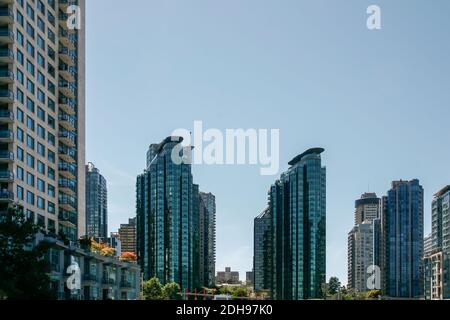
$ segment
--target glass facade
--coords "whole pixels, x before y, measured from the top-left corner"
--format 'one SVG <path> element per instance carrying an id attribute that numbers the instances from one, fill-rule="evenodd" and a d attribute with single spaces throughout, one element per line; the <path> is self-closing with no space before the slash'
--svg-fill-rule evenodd
<path id="1" fill-rule="evenodd" d="M 385 295 L 398 298 L 420 298 L 423 294 L 423 284 L 422 267 L 424 230 L 423 201 L 423 189 L 418 180 L 410 181 L 397 181 L 392 183 L 392 188 L 382 202 L 383 204 L 382 228 L 384 245 L 384 268 L 383 272 L 384 276 Z"/>
<path id="2" fill-rule="evenodd" d="M 190 164 L 175 164 L 172 160 L 171 154 L 175 146 L 182 142 L 182 138 L 174 137 L 168 137 L 162 143 L 151 145 L 147 156 L 147 170 L 137 178 L 137 244 L 139 260 L 146 281 L 155 276 L 164 284 L 170 282 L 177 282 L 183 290 L 195 288 L 197 277 L 194 271 L 195 260 L 198 254 L 198 229 L 194 228 L 198 222 L 198 186 L 194 186 Z"/>
<path id="3" fill-rule="evenodd" d="M 108 228 L 107 223 L 108 219 L 107 204 L 107 190 L 106 181 L 97 168 L 90 162 L 86 167 L 86 232 L 87 236 L 105 240 L 108 238 Z"/>
<path id="4" fill-rule="evenodd" d="M 254 275 L 253 283 L 255 292 L 259 293 L 262 291 L 270 291 L 273 279 L 272 278 L 272 263 L 271 248 L 272 243 L 271 232 L 272 217 L 269 209 L 265 209 L 259 216 L 255 218 L 254 223 Z"/>
<path id="5" fill-rule="evenodd" d="M 271 287 L 271 295 L 273 299 L 286 300 L 313 299 L 322 297 L 322 290 L 326 275 L 326 170 L 321 164 L 321 154 L 324 150 L 320 148 L 316 148 L 307 151 L 294 159 L 288 164 L 292 165 L 270 189 L 269 194 L 269 208 L 272 220 L 271 230 L 272 242 L 271 252 L 273 264 L 273 279 Z"/>

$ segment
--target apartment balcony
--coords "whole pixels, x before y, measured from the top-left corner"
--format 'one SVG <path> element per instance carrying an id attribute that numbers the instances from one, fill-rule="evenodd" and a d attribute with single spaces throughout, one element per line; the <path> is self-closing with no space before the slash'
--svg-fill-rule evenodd
<path id="1" fill-rule="evenodd" d="M 0 83 L 3 84 L 9 84 L 14 83 L 14 73 L 8 69 L 6 68 L 0 68 Z"/>
<path id="2" fill-rule="evenodd" d="M 64 11 L 62 12 L 67 12 L 67 8 L 72 5 L 76 5 L 76 2 L 73 0 L 59 0 L 58 2 L 60 10 Z"/>
<path id="3" fill-rule="evenodd" d="M 77 203 L 74 197 L 62 194 L 60 194 L 59 197 L 58 202 L 61 209 L 68 211 L 76 211 Z"/>
<path id="4" fill-rule="evenodd" d="M 68 131 L 64 129 L 60 129 L 59 134 L 58 132 L 59 141 L 65 144 L 66 146 L 71 147 L 75 147 L 76 145 L 76 135 L 72 132 Z"/>
<path id="5" fill-rule="evenodd" d="M 96 275 L 90 274 L 84 274 L 83 277 L 83 281 L 85 282 L 89 282 L 91 283 L 96 282 L 98 281 L 98 277 Z"/>
<path id="6" fill-rule="evenodd" d="M 115 279 L 107 278 L 103 278 L 102 280 L 102 284 L 108 286 L 114 286 L 116 283 Z"/>
<path id="7" fill-rule="evenodd" d="M 133 286 L 131 282 L 127 280 L 122 280 L 120 284 L 120 287 L 123 289 L 133 289 Z"/>
<path id="8" fill-rule="evenodd" d="M 64 178 L 60 178 L 59 181 L 58 185 L 59 187 L 59 191 L 71 196 L 75 196 L 77 192 L 77 185 L 76 181 L 69 179 Z"/>
<path id="9" fill-rule="evenodd" d="M 59 69 L 59 75 L 66 81 L 70 83 L 76 81 L 76 69 L 66 64 L 61 64 L 60 62 Z"/>
<path id="10" fill-rule="evenodd" d="M 12 111 L 6 110 L 0 110 L 0 123 L 13 123 L 15 119 L 14 113 Z"/>
<path id="11" fill-rule="evenodd" d="M 14 21 L 14 15 L 12 10 L 8 8 L 0 8 L 0 23 L 2 24 L 6 24 L 13 23 Z"/>
<path id="12" fill-rule="evenodd" d="M 59 40 L 62 45 L 72 50 L 76 48 L 72 36 L 71 38 L 71 34 L 66 30 L 62 28 L 59 28 L 59 34 L 58 32 L 59 37 Z"/>
<path id="13" fill-rule="evenodd" d="M 0 103 L 14 103 L 14 95 L 13 91 L 6 89 L 0 89 Z"/>
<path id="14" fill-rule="evenodd" d="M 10 202 L 14 201 L 14 193 L 8 190 L 0 190 L 0 202 Z"/>
<path id="15" fill-rule="evenodd" d="M 10 143 L 14 142 L 14 135 L 13 131 L 9 130 L 0 130 L 0 142 L 9 143 Z"/>
<path id="16" fill-rule="evenodd" d="M 66 113 L 70 115 L 75 115 L 76 111 L 76 103 L 75 99 L 71 99 L 63 96 L 59 98 L 58 103 L 60 108 Z"/>
<path id="17" fill-rule="evenodd" d="M 70 50 L 66 47 L 62 46 L 61 45 L 58 52 L 59 54 L 59 58 L 66 64 L 70 66 L 74 66 L 75 64 L 76 56 L 74 52 Z"/>
<path id="18" fill-rule="evenodd" d="M 0 63 L 5 63 L 9 64 L 14 62 L 14 54 L 12 50 L 5 48 L 4 49 L 0 49 Z"/>
<path id="19" fill-rule="evenodd" d="M 76 228 L 78 222 L 77 215 L 75 212 L 66 211 L 64 210 L 60 210 L 58 217 L 58 220 L 60 224 L 66 227 L 71 228 Z"/>
<path id="20" fill-rule="evenodd" d="M 7 150 L 4 150 L 0 151 L 0 163 L 10 163 L 14 162 L 15 157 L 14 153 Z"/>
<path id="21" fill-rule="evenodd" d="M 76 86 L 72 83 L 69 82 L 65 80 L 60 80 L 58 84 L 58 88 L 61 93 L 65 96 L 72 99 L 76 97 Z"/>
<path id="22" fill-rule="evenodd" d="M 61 159 L 68 163 L 75 163 L 77 158 L 77 154 L 75 149 L 62 145 L 60 145 L 58 149 L 58 154 Z"/>
<path id="23" fill-rule="evenodd" d="M 3 27 L 1 28 L 0 29 L 0 44 L 10 44 L 14 43 L 14 32 L 12 31 L 8 28 Z"/>
<path id="24" fill-rule="evenodd" d="M 10 183 L 14 181 L 14 173 L 9 170 L 0 170 L 0 182 L 6 183 Z"/>
<path id="25" fill-rule="evenodd" d="M 68 179 L 76 179 L 77 173 L 77 168 L 75 164 L 71 163 L 63 162 L 61 162 L 58 164 L 59 174 L 62 176 Z"/>
<path id="26" fill-rule="evenodd" d="M 59 124 L 64 128 L 69 131 L 74 131 L 76 128 L 76 122 L 75 117 L 68 114 L 61 113 L 58 117 L 59 121 Z"/>

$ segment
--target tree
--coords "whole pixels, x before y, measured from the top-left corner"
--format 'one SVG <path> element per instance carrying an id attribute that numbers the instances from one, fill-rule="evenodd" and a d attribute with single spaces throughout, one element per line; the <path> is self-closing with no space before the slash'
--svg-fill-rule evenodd
<path id="1" fill-rule="evenodd" d="M 161 300 L 164 298 L 163 293 L 163 289 L 161 284 L 158 278 L 155 277 L 143 283 L 143 295 L 145 300 Z"/>
<path id="2" fill-rule="evenodd" d="M 181 290 L 180 286 L 176 283 L 174 282 L 166 284 L 163 288 L 162 291 L 162 292 L 164 299 L 173 300 L 181 300 L 181 293 L 180 295 Z"/>
<path id="3" fill-rule="evenodd" d="M 248 297 L 249 293 L 247 288 L 245 287 L 237 287 L 233 289 L 231 294 L 233 299 L 244 298 Z"/>
<path id="4" fill-rule="evenodd" d="M 336 277 L 331 277 L 329 281 L 328 289 L 328 293 L 331 295 L 336 295 L 338 292 L 341 286 L 341 284 L 338 278 Z"/>
<path id="5" fill-rule="evenodd" d="M 22 209 L 15 206 L 10 208 L 0 216 L 0 290 L 2 298 L 12 300 L 51 300 L 56 299 L 55 293 L 50 289 L 49 264 L 45 259 L 45 255 L 50 248 L 49 244 L 42 242 L 35 245 L 36 236 L 40 229 L 25 217 Z"/>
<path id="6" fill-rule="evenodd" d="M 368 299 L 379 299 L 381 295 L 381 291 L 379 290 L 372 290 L 366 293 L 368 294 L 366 295 Z"/>
<path id="7" fill-rule="evenodd" d="M 135 262 L 137 261 L 137 257 L 135 253 L 129 252 L 123 252 L 120 257 L 119 260 L 125 262 Z"/>

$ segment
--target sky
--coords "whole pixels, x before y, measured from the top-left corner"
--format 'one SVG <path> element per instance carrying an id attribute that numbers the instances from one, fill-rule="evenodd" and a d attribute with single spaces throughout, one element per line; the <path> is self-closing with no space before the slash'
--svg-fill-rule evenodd
<path id="1" fill-rule="evenodd" d="M 450 118 L 450 25 L 448 0 L 339 0 L 127 0 L 88 0 L 86 16 L 87 52 L 87 159 L 98 167 L 108 182 L 109 231 L 114 231 L 135 214 L 135 179 L 145 169 L 147 146 L 159 142 L 178 128 L 193 129 L 194 121 L 201 120 L 205 129 L 280 129 L 280 172 L 287 170 L 290 159 L 311 147 L 325 147 L 322 159 L 327 170 L 327 276 L 338 276 L 345 285 L 347 278 L 347 235 L 353 225 L 355 200 L 368 190 L 384 196 L 393 180 L 418 178 L 425 189 L 425 234 L 430 233 L 431 196 L 450 182 L 449 122 Z M 228 267 L 241 272 L 241 278 L 252 269 L 253 245 L 253 219 L 267 206 L 267 190 L 279 176 L 261 176 L 258 166 L 215 166 L 195 165 L 193 169 L 194 180 L 201 190 L 215 194 L 217 205 L 217 271 Z M 374 3 L 381 8 L 381 30 L 368 30 L 366 9 Z"/>

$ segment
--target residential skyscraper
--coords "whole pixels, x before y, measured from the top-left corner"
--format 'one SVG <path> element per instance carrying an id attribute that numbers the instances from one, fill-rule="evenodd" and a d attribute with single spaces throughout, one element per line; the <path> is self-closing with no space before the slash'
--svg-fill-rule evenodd
<path id="1" fill-rule="evenodd" d="M 272 217 L 268 208 L 266 208 L 259 216 L 254 219 L 254 261 L 253 259 L 254 267 L 254 278 L 253 283 L 255 292 L 266 291 L 270 291 L 273 279 L 272 276 L 272 240 L 271 235 Z"/>
<path id="2" fill-rule="evenodd" d="M 321 155 L 325 150 L 321 148 L 314 148 L 306 151 L 289 162 L 290 167 L 270 189 L 269 194 L 269 210 L 272 217 L 272 247 L 271 252 L 273 264 L 273 279 L 271 288 L 271 298 L 279 300 L 294 300 L 323 298 L 322 290 L 326 275 L 326 170 L 321 163 Z"/>
<path id="3" fill-rule="evenodd" d="M 84 170 L 85 156 L 85 41 L 84 28 L 85 0 L 61 1 L 37 1 L 1 1 L 0 44 L 0 211 L 4 211 L 10 204 L 16 202 L 23 207 L 29 219 L 45 229 L 74 241 L 85 234 L 85 174 Z M 81 30 L 69 30 L 67 23 L 68 15 L 66 11 L 70 4 L 78 5 L 81 13 Z"/>
<path id="4" fill-rule="evenodd" d="M 420 298 L 423 294 L 423 277 L 422 270 L 424 227 L 424 210 L 423 203 L 424 191 L 418 180 L 410 181 L 393 181 L 392 187 L 382 201 L 383 206 L 381 219 L 383 239 L 382 268 L 382 273 L 384 292 L 386 296 L 398 298 Z"/>
<path id="5" fill-rule="evenodd" d="M 376 259 L 374 255 L 378 252 L 375 247 L 374 228 L 377 228 L 377 220 L 380 215 L 380 200 L 375 193 L 364 193 L 355 203 L 355 225 L 348 236 L 348 286 L 358 292 L 364 292 L 370 290 L 367 286 L 367 281 L 370 275 L 368 272 L 370 266 L 374 265 Z"/>
<path id="6" fill-rule="evenodd" d="M 194 280 L 196 279 L 194 265 L 195 258 L 199 253 L 194 251 L 198 248 L 198 244 L 195 227 L 198 222 L 198 210 L 196 210 L 198 195 L 198 187 L 194 188 L 191 165 L 183 163 L 179 164 L 174 163 L 172 159 L 172 152 L 182 141 L 182 137 L 168 137 L 160 143 L 151 145 L 147 154 L 147 168 L 144 173 L 138 176 L 137 181 L 137 243 L 139 262 L 143 271 L 145 281 L 156 276 L 163 284 L 174 281 L 179 284 L 183 290 L 187 289 L 192 290 L 195 286 Z"/>
<path id="7" fill-rule="evenodd" d="M 131 220 L 130 218 L 128 224 L 121 224 L 121 225 L 118 232 L 121 243 L 122 252 L 124 252 L 137 253 L 136 246 L 136 218 L 132 218 Z"/>
<path id="8" fill-rule="evenodd" d="M 426 252 L 424 257 L 425 275 L 425 297 L 428 299 L 450 299 L 450 186 L 447 186 L 435 194 L 432 204 L 432 223 L 431 246 Z"/>
<path id="9" fill-rule="evenodd" d="M 433 251 L 434 246 L 433 245 L 433 239 L 432 234 L 429 235 L 424 237 L 424 255 L 425 257 L 431 255 Z"/>
<path id="10" fill-rule="evenodd" d="M 199 214 L 199 253 L 200 257 L 199 276 L 200 286 L 210 287 L 208 288 L 214 287 L 215 283 L 216 243 L 216 204 L 214 194 L 199 192 L 200 199 Z"/>
<path id="11" fill-rule="evenodd" d="M 91 162 L 86 165 L 86 234 L 88 237 L 92 237 L 104 240 L 108 238 L 108 227 L 107 223 L 108 219 L 107 198 L 107 185 L 106 180 L 100 173 L 99 169 L 95 167 Z"/>

